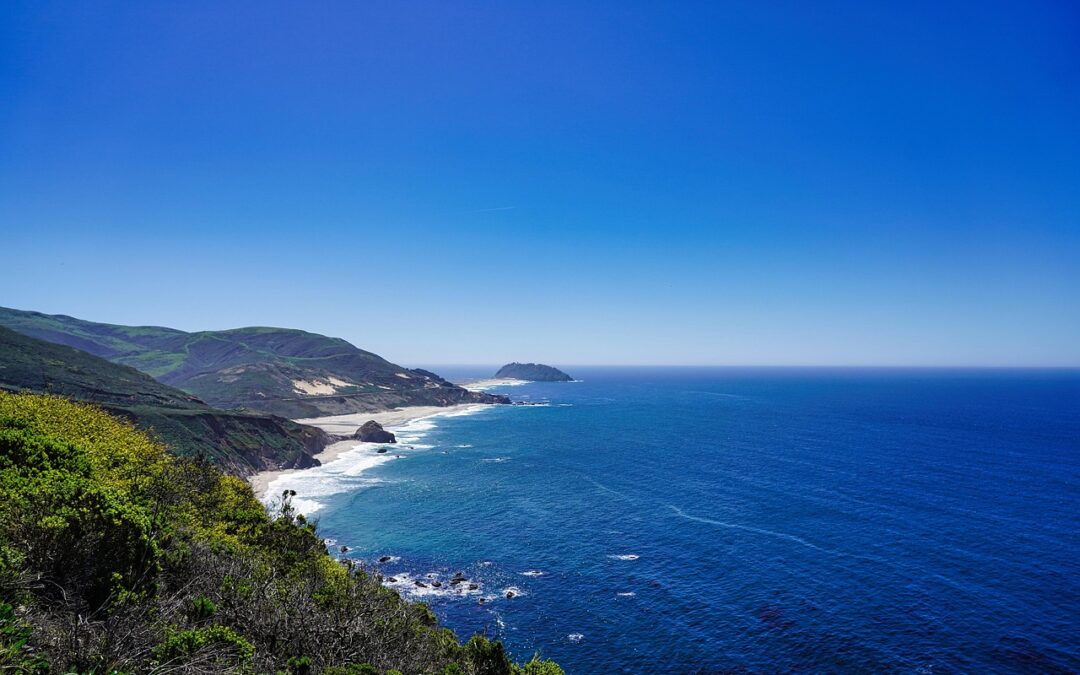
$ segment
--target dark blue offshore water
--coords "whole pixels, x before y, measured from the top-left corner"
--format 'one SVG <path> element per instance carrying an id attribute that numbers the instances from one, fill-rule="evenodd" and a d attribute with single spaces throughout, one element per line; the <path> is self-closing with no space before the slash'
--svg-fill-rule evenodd
<path id="1" fill-rule="evenodd" d="M 347 459 L 328 483 L 337 486 L 318 497 L 322 533 L 353 549 L 348 554 L 400 577 L 398 587 L 426 602 L 462 637 L 478 630 L 503 640 L 518 660 L 537 652 L 560 662 L 569 673 L 804 672 L 1070 672 L 1080 668 L 1080 371 L 1060 371 L 575 368 L 579 383 L 525 385 L 497 390 L 548 406 L 497 407 L 403 431 L 402 458 L 350 475 Z M 480 587 L 469 594 L 448 581 L 459 570 Z M 414 586 L 431 574 L 444 585 L 439 589 Z"/>

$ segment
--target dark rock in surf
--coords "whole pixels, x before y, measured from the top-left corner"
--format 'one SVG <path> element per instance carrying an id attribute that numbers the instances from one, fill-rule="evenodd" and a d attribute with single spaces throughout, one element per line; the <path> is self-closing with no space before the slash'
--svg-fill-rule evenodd
<path id="1" fill-rule="evenodd" d="M 362 425 L 354 435 L 354 438 L 362 442 L 379 443 L 396 443 L 396 439 L 394 434 L 384 430 L 381 424 L 373 420 L 370 420 Z"/>

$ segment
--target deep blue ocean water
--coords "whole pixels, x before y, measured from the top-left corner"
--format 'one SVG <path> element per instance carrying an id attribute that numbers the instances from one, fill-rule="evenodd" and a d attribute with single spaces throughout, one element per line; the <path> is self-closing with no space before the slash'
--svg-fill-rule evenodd
<path id="1" fill-rule="evenodd" d="M 503 640 L 519 660 L 538 652 L 560 662 L 569 673 L 808 672 L 1068 672 L 1080 668 L 1080 371 L 574 368 L 581 382 L 524 385 L 497 390 L 544 406 L 494 406 L 468 416 L 436 418 L 401 429 L 401 457 L 373 466 L 369 447 L 303 476 L 295 486 L 320 520 L 323 534 L 352 549 L 348 554 L 398 579 L 397 587 L 426 602 L 462 637 L 478 630 Z M 471 593 L 447 582 L 459 570 L 480 587 Z M 411 582 L 433 575 L 444 587 L 422 589 Z M 443 368 L 446 376 L 484 375 Z"/>

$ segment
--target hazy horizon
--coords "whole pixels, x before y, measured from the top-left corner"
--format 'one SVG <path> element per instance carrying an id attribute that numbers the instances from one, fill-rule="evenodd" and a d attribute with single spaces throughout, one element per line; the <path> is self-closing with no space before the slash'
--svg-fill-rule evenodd
<path id="1" fill-rule="evenodd" d="M 502 5 L 426 3 L 293 5 L 242 3 L 210 6 L 7 3 L 0 15 L 0 215 L 6 256 L 0 305 L 103 322 L 205 330 L 269 324 L 337 336 L 398 363 L 476 364 L 526 360 L 565 365 L 686 365 L 988 367 L 1078 367 L 1080 357 L 1080 7 L 1070 2 L 954 4 L 878 7 L 852 1 L 818 6 L 747 3 Z"/>
<path id="2" fill-rule="evenodd" d="M 906 364 L 872 363 L 715 363 L 663 362 L 620 363 L 614 362 L 578 362 L 517 357 L 494 361 L 464 362 L 396 359 L 390 354 L 375 352 L 380 356 L 405 367 L 430 369 L 445 375 L 440 368 L 481 369 L 494 369 L 511 362 L 541 362 L 561 368 L 678 368 L 817 369 L 880 369 L 885 370 L 902 369 L 917 370 L 921 369 L 990 370 L 1000 369 L 1009 370 L 1077 370 L 1080 365 L 1070 364 L 1018 364 L 1012 365 L 968 363 L 916 363 Z M 259 324 L 222 326 L 209 328 L 188 328 L 167 324 L 121 324 L 117 325 L 149 326 L 171 328 L 190 332 L 213 331 L 257 327 L 270 327 L 305 330 L 309 332 L 318 332 L 299 326 Z M 47 314 L 58 314 L 100 323 L 114 323 L 63 312 L 41 312 Z M 362 344 L 339 335 L 325 334 L 331 337 L 346 339 L 359 348 L 371 351 Z M 12 307 L 22 311 L 41 311 L 33 309 Z"/>

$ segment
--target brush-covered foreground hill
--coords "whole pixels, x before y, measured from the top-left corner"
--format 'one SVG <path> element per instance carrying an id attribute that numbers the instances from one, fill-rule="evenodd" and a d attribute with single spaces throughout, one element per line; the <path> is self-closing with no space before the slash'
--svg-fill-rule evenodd
<path id="1" fill-rule="evenodd" d="M 298 418 L 380 410 L 409 405 L 451 405 L 461 403 L 509 403 L 508 397 L 468 391 L 428 371 L 404 368 L 340 339 L 292 329 L 257 327 L 189 333 L 169 328 L 125 326 L 97 323 L 66 316 L 0 308 L 0 325 L 37 338 L 77 348 L 116 363 L 132 366 L 166 384 L 193 394 L 214 407 L 240 408 Z"/>
<path id="2" fill-rule="evenodd" d="M 275 416 L 214 409 L 194 396 L 163 384 L 134 368 L 113 363 L 78 349 L 37 339 L 0 327 L 0 389 L 56 394 L 69 398 L 92 402 L 149 430 L 179 455 L 208 457 L 233 474 L 244 475 L 271 468 L 302 468 L 319 464 L 310 456 L 322 449 L 331 438 L 322 430 Z"/>
<path id="3" fill-rule="evenodd" d="M 291 508 L 288 494 L 275 514 L 269 515 L 247 484 L 203 462 L 176 458 L 131 425 L 90 406 L 57 397 L 0 392 L 0 671 L 16 673 L 285 673 L 293 675 L 386 675 L 393 673 L 448 675 L 562 675 L 556 664 L 535 659 L 522 667 L 509 661 L 501 644 L 476 636 L 463 646 L 424 605 L 408 603 L 358 563 L 333 560 L 314 526 Z"/>

